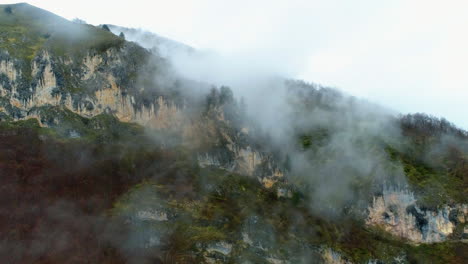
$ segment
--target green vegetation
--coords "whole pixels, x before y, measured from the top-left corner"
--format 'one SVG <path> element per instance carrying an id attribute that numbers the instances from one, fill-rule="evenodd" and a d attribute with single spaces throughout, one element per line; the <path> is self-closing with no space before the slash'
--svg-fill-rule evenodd
<path id="1" fill-rule="evenodd" d="M 101 114 L 89 119 L 76 114 L 65 108 L 57 106 L 44 106 L 31 109 L 30 112 L 40 116 L 40 120 L 32 118 L 26 120 L 14 121 L 8 120 L 0 121 L 0 128 L 6 129 L 23 128 L 35 129 L 39 133 L 53 134 L 56 137 L 64 139 L 85 141 L 90 142 L 123 142 L 128 141 L 129 144 L 138 138 L 135 137 L 143 134 L 143 128 L 139 125 L 128 123 L 122 123 L 115 117 L 109 114 Z M 46 128 L 40 127 L 39 120 L 42 125 L 48 126 Z"/>
<path id="2" fill-rule="evenodd" d="M 421 115 L 413 117 L 406 117 L 402 119 L 401 124 L 404 135 L 400 140 L 380 138 L 368 138 L 357 140 L 352 143 L 356 153 L 363 153 L 382 160 L 387 160 L 387 155 L 392 162 L 384 163 L 386 172 L 391 172 L 397 170 L 401 166 L 411 189 L 418 198 L 418 204 L 425 209 L 436 209 L 443 205 L 462 204 L 468 203 L 468 151 L 465 141 L 467 137 L 463 131 L 456 128 L 446 121 Z M 297 137 L 298 147 L 307 153 L 314 162 L 320 161 L 322 165 L 328 162 L 335 162 L 334 156 L 341 154 L 330 148 L 326 148 L 332 132 L 322 129 L 314 129 L 303 133 L 298 133 Z M 345 172 L 349 178 L 356 176 L 353 183 L 356 187 L 356 193 L 362 193 L 371 188 L 368 181 L 373 179 L 362 175 L 355 175 L 352 168 L 346 168 Z M 320 156 L 315 155 L 320 148 L 326 146 L 320 150 Z M 387 184 L 393 179 L 387 179 Z"/>
<path id="3" fill-rule="evenodd" d="M 22 60 L 24 66 L 22 67 L 23 73 L 28 74 L 28 70 L 31 60 L 37 55 L 38 51 L 45 49 L 58 56 L 71 56 L 92 50 L 99 52 L 103 52 L 112 47 L 119 48 L 123 44 L 124 40 L 114 35 L 110 32 L 97 28 L 93 26 L 74 23 L 48 12 L 34 7 L 27 4 L 17 4 L 13 5 L 0 5 L 5 12 L 0 12 L 0 49 L 5 50 L 14 58 Z"/>
<path id="4" fill-rule="evenodd" d="M 433 209 L 445 204 L 462 203 L 466 203 L 468 202 L 466 194 L 468 191 L 468 180 L 466 176 L 458 176 L 455 172 L 458 168 L 436 168 L 426 162 L 401 152 L 399 152 L 392 148 L 388 148 L 388 151 L 393 159 L 401 162 L 410 185 L 419 197 L 418 203 L 425 208 L 431 208 Z"/>
<path id="5" fill-rule="evenodd" d="M 444 119 L 439 119 L 422 114 L 408 115 L 401 118 L 401 126 L 406 140 L 397 148 L 391 147 L 387 147 L 387 151 L 392 159 L 398 161 L 403 165 L 404 171 L 411 186 L 418 196 L 420 205 L 426 208 L 436 208 L 442 205 L 458 203 L 465 204 L 468 202 L 468 155 L 468 149 L 466 143 L 468 136 L 466 132 L 457 128 Z"/>
<path id="6" fill-rule="evenodd" d="M 195 169 L 191 177 L 190 184 L 194 196 L 184 195 L 175 196 L 171 189 L 176 187 L 164 181 L 146 181 L 134 187 L 113 206 L 112 217 L 123 216 L 135 216 L 139 210 L 166 212 L 169 217 L 170 225 L 155 221 L 153 225 L 147 226 L 147 232 L 153 232 L 165 235 L 167 242 L 175 255 L 194 256 L 202 249 L 221 241 L 229 243 L 236 254 L 230 261 L 260 261 L 268 256 L 274 256 L 280 259 L 299 260 L 325 245 L 340 253 L 345 258 L 355 263 L 366 263 L 370 260 L 379 260 L 389 264 L 399 257 L 413 263 L 463 263 L 468 246 L 460 242 L 451 242 L 431 244 L 413 245 L 378 228 L 365 228 L 362 223 L 351 218 L 343 217 L 331 222 L 303 207 L 304 203 L 294 203 L 292 198 L 278 198 L 273 190 L 266 189 L 250 178 L 215 169 Z M 245 243 L 245 234 L 249 236 L 250 244 Z M 131 220 L 132 225 L 139 226 L 138 221 Z"/>
<path id="7" fill-rule="evenodd" d="M 9 122 L 7 121 L 0 122 L 0 128 L 4 130 L 9 129 L 19 129 L 23 128 L 38 129 L 39 131 L 40 127 L 39 123 L 37 119 L 26 119 L 28 120 L 23 120 L 14 122 L 10 121 Z"/>
<path id="8" fill-rule="evenodd" d="M 329 139 L 329 132 L 325 129 L 317 129 L 313 131 L 309 131 L 309 133 L 299 136 L 300 142 L 301 145 L 304 150 L 311 148 L 314 150 L 326 143 L 327 139 Z"/>
<path id="9" fill-rule="evenodd" d="M 6 131 L 30 131 L 42 136 L 42 140 L 31 140 L 26 143 L 35 145 L 46 141 L 46 146 L 56 152 L 93 149 L 95 164 L 84 172 L 77 170 L 77 174 L 97 172 L 107 175 L 106 181 L 112 182 L 112 188 L 106 190 L 107 204 L 102 212 L 106 219 L 128 229 L 120 230 L 124 242 L 133 234 L 143 239 L 142 244 L 153 236 L 158 236 L 163 244 L 157 244 L 144 250 L 162 251 L 162 255 L 170 256 L 181 262 L 200 262 L 203 258 L 199 253 L 223 241 L 232 247 L 232 254 L 228 256 L 214 252 L 208 256 L 225 261 L 238 262 L 247 260 L 259 263 L 270 257 L 300 261 L 312 255 L 317 259 L 319 248 L 330 247 L 354 263 L 365 263 L 369 260 L 377 259 L 390 263 L 397 257 L 403 257 L 411 263 L 464 263 L 467 244 L 451 242 L 425 245 L 412 245 L 378 228 L 365 228 L 363 223 L 351 217 L 344 216 L 332 221 L 309 208 L 310 201 L 308 195 L 285 183 L 279 183 L 267 190 L 256 179 L 213 168 L 200 169 L 190 151 L 180 148 L 162 151 L 157 143 L 146 138 L 141 127 L 120 122 L 111 115 L 102 115 L 87 119 L 59 107 L 41 107 L 33 110 L 41 116 L 41 123 L 49 124 L 51 128 L 41 128 L 35 119 L 14 122 L 10 121 L 0 122 L 0 140 L 2 135 L 18 135 Z M 69 195 L 79 195 L 91 187 L 85 183 L 89 181 L 105 188 L 105 183 L 95 183 L 92 179 L 77 177 L 78 183 L 69 182 L 74 186 Z M 159 214 L 161 221 L 155 221 L 138 215 L 142 211 Z M 292 195 L 277 197 L 278 188 L 292 191 Z M 394 159 L 402 158 L 401 153 L 388 149 Z M 115 175 L 120 175 L 117 181 L 130 181 L 120 187 L 115 181 Z M 415 171 L 422 171 L 426 176 L 430 168 L 416 167 Z M 108 165 L 102 157 L 109 157 L 116 160 Z M 72 137 L 69 131 L 76 131 L 80 137 Z M 243 235 L 248 234 L 248 241 Z M 78 186 L 85 188 L 77 190 Z"/>

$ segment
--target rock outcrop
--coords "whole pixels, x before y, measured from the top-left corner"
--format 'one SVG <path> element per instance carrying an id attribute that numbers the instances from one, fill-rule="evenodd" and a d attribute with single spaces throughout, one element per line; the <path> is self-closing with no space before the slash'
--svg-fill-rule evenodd
<path id="1" fill-rule="evenodd" d="M 16 119 L 36 118 L 37 116 L 31 114 L 31 109 L 43 106 L 60 106 L 85 117 L 92 117 L 107 112 L 112 113 L 120 120 L 124 122 L 135 122 L 150 127 L 160 129 L 180 125 L 181 119 L 181 111 L 177 106 L 162 95 L 153 94 L 148 99 L 138 87 L 133 87 L 131 93 L 129 87 L 124 87 L 118 83 L 121 78 L 115 69 L 125 67 L 125 58 L 122 58 L 124 51 L 109 49 L 105 54 L 89 54 L 79 61 L 74 61 L 61 57 L 55 57 L 45 50 L 36 56 L 31 63 L 31 69 L 30 82 L 21 69 L 19 60 L 11 57 L 7 54 L 1 57 L 0 64 L 0 96 L 8 102 L 8 106 L 3 106 L 2 110 Z M 63 72 L 73 65 L 72 72 Z M 68 87 L 69 82 L 74 82 L 74 87 Z"/>
<path id="2" fill-rule="evenodd" d="M 42 126 L 51 126 L 58 125 L 58 121 L 48 122 L 44 116 L 44 111 L 38 111 L 42 107 L 59 107 L 84 117 L 91 118 L 104 113 L 110 113 L 123 122 L 133 122 L 152 129 L 170 131 L 180 136 L 182 143 L 199 152 L 198 159 L 201 167 L 216 166 L 242 174 L 258 177 L 269 188 L 284 175 L 270 154 L 253 146 L 248 141 L 248 128 L 233 126 L 232 115 L 225 108 L 226 103 L 234 105 L 232 95 L 225 91 L 230 97 L 224 103 L 222 94 L 213 94 L 214 103 L 205 114 L 199 106 L 198 113 L 193 113 L 192 109 L 186 109 L 185 105 L 175 103 L 179 98 L 164 94 L 166 90 L 178 91 L 174 83 L 166 82 L 161 88 L 157 79 L 167 78 L 156 71 L 148 73 L 150 86 L 139 81 L 145 74 L 143 67 L 150 67 L 152 62 L 142 63 L 137 67 L 131 63 L 130 53 L 136 48 L 128 44 L 121 49 L 111 48 L 103 53 L 89 53 L 81 57 L 54 56 L 47 50 L 40 51 L 27 68 L 23 67 L 25 62 L 12 57 L 7 52 L 0 57 L 0 111 L 16 120 L 36 118 Z M 149 56 L 157 56 L 148 52 L 141 48 L 137 50 Z M 30 67 L 30 76 L 22 71 Z M 157 57 L 152 58 L 157 62 Z"/>
<path id="3" fill-rule="evenodd" d="M 445 206 L 435 211 L 421 209 L 416 203 L 416 199 L 412 193 L 406 190 L 394 190 L 386 189 L 381 196 L 374 197 L 372 205 L 369 209 L 369 214 L 367 220 L 367 225 L 374 225 L 382 227 L 387 231 L 395 235 L 409 240 L 416 243 L 429 243 L 446 241 L 449 236 L 453 234 L 457 225 L 464 225 L 468 216 L 468 205 Z"/>

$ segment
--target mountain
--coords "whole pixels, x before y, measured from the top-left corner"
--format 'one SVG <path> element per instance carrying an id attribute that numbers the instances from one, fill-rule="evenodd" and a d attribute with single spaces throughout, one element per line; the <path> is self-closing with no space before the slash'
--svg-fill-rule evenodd
<path id="1" fill-rule="evenodd" d="M 267 81 L 250 80 L 255 90 L 238 96 L 239 87 L 215 86 L 206 81 L 192 80 L 174 68 L 171 54 L 175 52 L 196 53 L 195 49 L 150 33 L 111 25 L 95 26 L 72 22 L 28 4 L 0 5 L 0 178 L 2 209 L 0 213 L 0 257 L 6 263 L 357 263 L 466 263 L 468 248 L 468 133 L 445 120 L 422 114 L 398 115 L 382 107 L 326 87 L 297 80 L 273 77 Z"/>

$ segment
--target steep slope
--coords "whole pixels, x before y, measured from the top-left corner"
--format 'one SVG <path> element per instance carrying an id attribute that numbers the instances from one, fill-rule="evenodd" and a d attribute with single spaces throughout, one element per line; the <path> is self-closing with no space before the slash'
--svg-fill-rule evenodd
<path id="1" fill-rule="evenodd" d="M 203 95 L 210 91 L 208 85 L 195 83 L 176 76 L 171 72 L 169 63 L 160 57 L 131 42 L 127 42 L 105 30 L 88 25 L 76 24 L 26 4 L 10 5 L 12 13 L 4 12 L 1 15 L 6 27 L 11 26 L 4 33 L 3 42 L 8 43 L 9 49 L 3 50 L 0 59 L 0 93 L 1 99 L 0 110 L 15 120 L 38 118 L 42 126 L 52 126 L 57 120 L 47 118 L 48 106 L 58 106 L 84 117 L 92 117 L 105 113 L 111 113 L 124 122 L 134 122 L 157 129 L 171 129 L 191 145 L 198 145 L 191 142 L 210 134 L 229 134 L 225 131 L 221 132 L 215 124 L 221 116 L 212 116 L 210 122 L 203 122 L 205 109 Z M 250 164 L 235 164 L 234 156 L 239 156 L 240 163 L 246 163 L 242 159 L 252 151 L 244 152 L 242 145 L 238 151 L 232 146 L 230 150 L 232 156 L 227 162 L 226 166 L 247 167 L 251 175 L 255 167 Z M 15 35 L 17 31 L 24 31 L 31 37 L 19 39 Z M 32 53 L 25 57 L 19 56 L 15 51 L 27 49 Z M 17 44 L 8 42 L 17 40 Z M 29 24 L 38 26 L 25 27 Z M 15 45 L 21 45 L 16 50 Z M 27 15 L 28 19 L 23 21 Z"/>
<path id="2" fill-rule="evenodd" d="M 0 19 L 4 28 L 2 38 L 4 44 L 1 59 L 1 96 L 9 100 L 9 104 L 3 106 L 16 118 L 24 118 L 33 107 L 40 107 L 46 105 L 59 105 L 64 106 L 70 110 L 85 116 L 94 116 L 107 110 L 116 112 L 119 117 L 124 120 L 149 119 L 151 115 L 150 110 L 156 104 L 157 94 L 147 98 L 148 102 L 144 105 L 141 98 L 148 95 L 139 95 L 135 85 L 138 74 L 144 74 L 140 69 L 147 65 L 148 52 L 134 44 L 128 43 L 109 32 L 89 25 L 76 24 L 44 11 L 25 4 L 11 5 L 12 13 L 2 12 Z M 149 65 L 150 69 L 151 75 L 155 70 L 155 65 Z M 161 67 L 165 67 L 161 60 Z"/>
<path id="3" fill-rule="evenodd" d="M 27 4 L 0 5 L 0 168 L 1 199 L 5 209 L 0 211 L 0 258 L 10 263 L 291 263 L 463 263 L 466 259 L 468 231 L 468 134 L 448 122 L 420 114 L 399 117 L 382 108 L 325 87 L 298 81 L 280 79 L 268 92 L 283 89 L 281 105 L 274 109 L 274 127 L 265 126 L 261 110 L 253 111 L 227 87 L 217 87 L 185 79 L 172 70 L 169 53 L 176 49 L 192 49 L 147 33 L 141 45 L 116 36 L 121 32 L 137 42 L 135 30 L 109 26 L 116 35 L 100 27 L 74 23 Z M 265 102 L 273 98 L 265 95 Z"/>

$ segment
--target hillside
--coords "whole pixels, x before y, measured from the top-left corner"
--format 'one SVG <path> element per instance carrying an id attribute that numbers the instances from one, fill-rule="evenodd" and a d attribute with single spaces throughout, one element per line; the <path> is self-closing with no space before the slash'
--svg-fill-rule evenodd
<path id="1" fill-rule="evenodd" d="M 277 78 L 267 86 L 259 105 L 248 104 L 250 98 L 240 98 L 235 87 L 216 86 L 187 79 L 173 69 L 168 53 L 178 49 L 194 52 L 190 47 L 145 32 L 142 40 L 140 31 L 109 25 L 110 29 L 72 22 L 28 4 L 0 5 L 0 197 L 3 208 L 0 212 L 0 258 L 7 263 L 369 263 L 465 263 L 468 258 L 468 133 L 445 120 L 422 114 L 399 115 L 371 103 L 316 84 Z"/>

